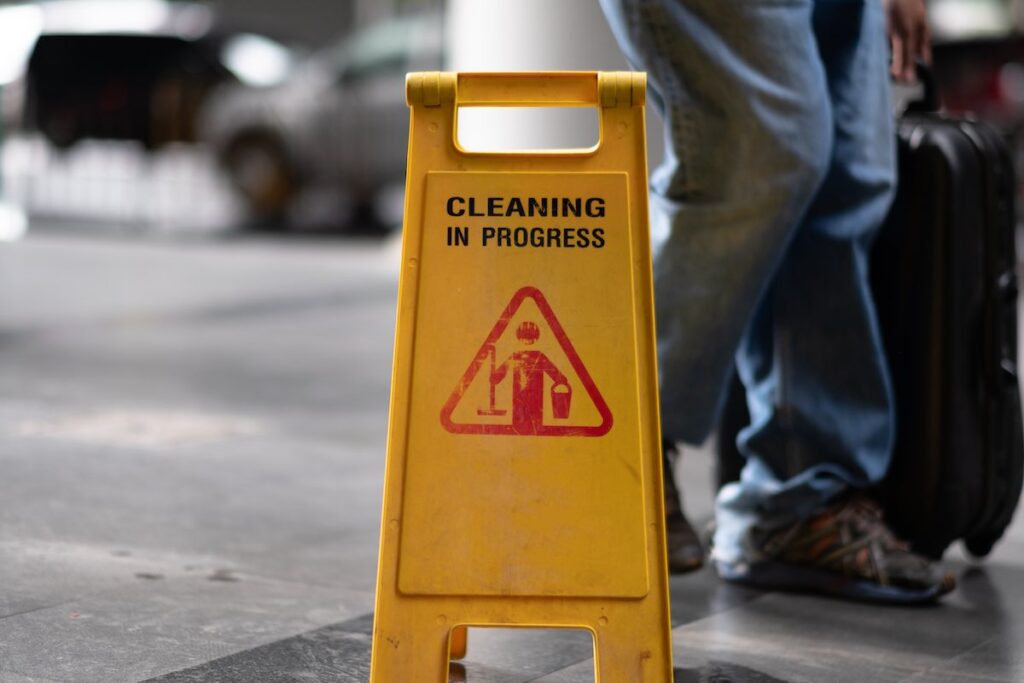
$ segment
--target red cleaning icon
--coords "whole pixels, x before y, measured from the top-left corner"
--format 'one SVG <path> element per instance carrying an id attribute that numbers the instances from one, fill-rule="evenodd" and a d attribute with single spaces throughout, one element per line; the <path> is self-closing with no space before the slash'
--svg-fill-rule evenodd
<path id="1" fill-rule="evenodd" d="M 441 411 L 441 423 L 448 431 L 461 434 L 523 435 L 534 436 L 601 436 L 610 430 L 612 423 L 611 412 L 543 294 L 535 287 L 522 287 L 512 298 Z M 483 402 L 473 411 L 457 410 L 464 401 L 471 401 L 476 398 Z M 578 384 L 590 401 L 573 400 L 573 384 Z M 486 379 L 486 397 L 470 390 Z M 533 301 L 532 312 L 521 309 L 525 301 Z M 514 334 L 504 334 L 514 321 Z M 551 351 L 558 351 L 559 360 L 551 359 Z M 549 353 L 539 348 L 546 346 Z"/>

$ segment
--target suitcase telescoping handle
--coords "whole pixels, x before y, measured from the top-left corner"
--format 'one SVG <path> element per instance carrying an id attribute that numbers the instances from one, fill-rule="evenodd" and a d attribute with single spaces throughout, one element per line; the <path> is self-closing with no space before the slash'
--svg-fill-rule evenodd
<path id="1" fill-rule="evenodd" d="M 932 68 L 921 60 L 915 60 L 915 66 L 916 76 L 922 87 L 922 94 L 920 98 L 909 103 L 906 108 L 906 112 L 939 112 L 941 104 L 936 77 Z"/>

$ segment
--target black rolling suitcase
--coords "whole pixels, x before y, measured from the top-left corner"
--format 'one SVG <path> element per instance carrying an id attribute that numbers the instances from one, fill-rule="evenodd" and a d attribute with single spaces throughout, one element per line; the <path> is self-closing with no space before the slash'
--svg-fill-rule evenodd
<path id="1" fill-rule="evenodd" d="M 876 493 L 884 507 L 889 524 L 921 553 L 938 559 L 953 541 L 962 538 L 971 554 L 985 556 L 1007 528 L 1021 493 L 1024 451 L 1020 397 L 1017 379 L 1017 300 L 1014 205 L 1015 183 L 1010 154 L 998 131 L 983 123 L 935 114 L 934 88 L 930 84 L 924 101 L 913 106 L 898 123 L 900 184 L 892 210 L 872 249 L 871 281 L 896 392 L 898 434 L 890 473 Z M 719 431 L 719 483 L 736 478 L 741 464 L 734 436 L 747 422 L 741 388 L 735 381 Z"/>

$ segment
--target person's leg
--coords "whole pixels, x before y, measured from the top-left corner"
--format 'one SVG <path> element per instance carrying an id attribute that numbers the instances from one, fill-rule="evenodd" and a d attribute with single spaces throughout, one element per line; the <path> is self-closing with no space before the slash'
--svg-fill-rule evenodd
<path id="1" fill-rule="evenodd" d="M 665 121 L 666 160 L 652 176 L 652 227 L 662 426 L 665 437 L 699 445 L 712 427 L 741 335 L 823 178 L 832 155 L 832 122 L 825 77 L 812 33 L 812 0 L 601 0 L 612 27 L 630 63 L 647 71 L 652 100 L 662 111 Z"/>
<path id="2" fill-rule="evenodd" d="M 868 253 L 871 239 L 886 216 L 895 183 L 895 144 L 889 98 L 884 18 L 879 0 L 818 0 L 812 21 L 827 79 L 835 129 L 832 160 L 827 177 L 796 234 L 768 296 L 763 301 L 742 342 L 736 361 L 747 391 L 752 423 L 740 436 L 740 448 L 748 459 L 739 482 L 722 488 L 717 503 L 716 558 L 733 561 L 753 552 L 743 545 L 753 523 L 763 529 L 782 526 L 809 515 L 848 486 L 865 489 L 886 473 L 893 437 L 892 396 L 868 281 Z"/>
<path id="3" fill-rule="evenodd" d="M 703 548 L 682 512 L 671 474 L 677 439 L 699 444 L 711 428 L 725 377 L 731 371 L 732 357 L 747 319 L 778 263 L 794 228 L 822 179 L 830 157 L 831 131 L 824 76 L 812 41 L 810 0 L 782 3 L 775 0 L 601 0 L 608 18 L 630 62 L 648 71 L 650 99 L 665 117 L 666 160 L 653 177 L 652 214 L 662 425 L 665 438 L 665 501 L 669 567 L 674 571 L 689 571 L 703 564 Z"/>
<path id="4" fill-rule="evenodd" d="M 895 427 L 892 392 L 868 279 L 868 256 L 872 240 L 887 213 L 895 182 L 895 143 L 890 106 L 884 19 L 879 0 L 817 0 L 812 23 L 828 80 L 835 129 L 832 161 L 827 177 L 791 244 L 772 286 L 745 334 L 737 359 L 753 422 L 740 436 L 739 445 L 748 458 L 739 482 L 722 487 L 716 505 L 715 562 L 721 576 L 764 586 L 819 591 L 876 601 L 925 602 L 952 590 L 955 581 L 892 535 L 876 506 L 857 494 L 833 500 L 846 489 L 864 489 L 880 481 L 888 469 Z"/>

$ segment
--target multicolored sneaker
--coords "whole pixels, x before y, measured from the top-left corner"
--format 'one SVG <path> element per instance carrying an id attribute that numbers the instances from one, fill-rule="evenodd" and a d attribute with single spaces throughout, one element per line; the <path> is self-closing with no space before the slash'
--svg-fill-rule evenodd
<path id="1" fill-rule="evenodd" d="M 680 495 L 673 476 L 673 463 L 679 454 L 674 444 L 665 440 L 663 448 L 664 507 L 666 519 L 667 550 L 669 571 L 673 573 L 685 573 L 694 571 L 703 567 L 705 552 L 697 534 L 683 512 Z"/>
<path id="2" fill-rule="evenodd" d="M 911 551 L 906 543 L 897 539 L 884 523 L 882 512 L 878 505 L 861 494 L 841 499 L 820 513 L 786 528 L 770 532 L 753 532 L 753 544 L 761 556 L 755 561 L 732 563 L 716 560 L 715 567 L 723 580 L 769 589 L 817 593 L 869 602 L 904 604 L 930 603 L 953 590 L 956 584 L 954 574 L 941 572 L 935 563 Z"/>

